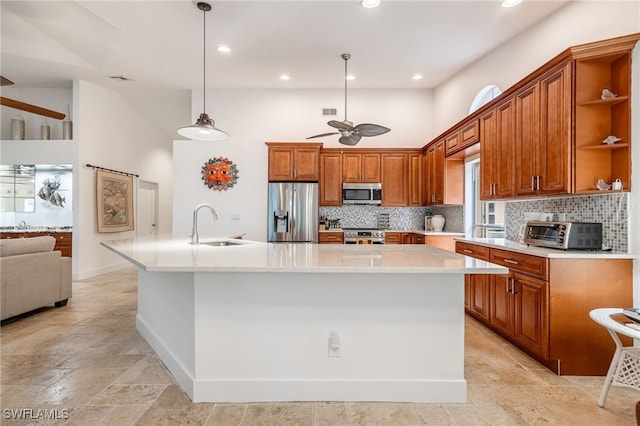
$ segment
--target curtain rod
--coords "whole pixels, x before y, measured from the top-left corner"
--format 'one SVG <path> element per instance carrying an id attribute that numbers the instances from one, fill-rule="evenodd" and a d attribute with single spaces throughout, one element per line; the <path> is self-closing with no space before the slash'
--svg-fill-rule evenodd
<path id="1" fill-rule="evenodd" d="M 86 166 L 94 169 L 95 170 L 100 170 L 107 171 L 111 172 L 128 176 L 134 176 L 137 178 L 140 176 L 137 174 L 129 173 L 111 169 L 101 167 L 92 165 L 90 164 L 86 164 Z"/>

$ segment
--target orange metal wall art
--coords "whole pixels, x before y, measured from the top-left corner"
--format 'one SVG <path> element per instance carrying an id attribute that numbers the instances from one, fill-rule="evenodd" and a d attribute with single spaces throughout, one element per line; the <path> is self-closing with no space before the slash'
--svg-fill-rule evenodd
<path id="1" fill-rule="evenodd" d="M 215 157 L 217 158 L 209 159 L 202 167 L 202 177 L 203 183 L 211 189 L 222 191 L 232 187 L 236 184 L 239 177 L 238 174 L 239 172 L 235 164 L 227 158 L 221 157 Z"/>

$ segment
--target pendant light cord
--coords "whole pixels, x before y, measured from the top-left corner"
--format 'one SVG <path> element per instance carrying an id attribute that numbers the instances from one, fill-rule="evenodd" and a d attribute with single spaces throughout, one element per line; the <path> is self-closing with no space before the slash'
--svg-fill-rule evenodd
<path id="1" fill-rule="evenodd" d="M 203 112 L 207 113 L 206 112 L 206 12 L 207 12 L 206 8 L 203 8 Z"/>
<path id="2" fill-rule="evenodd" d="M 346 57 L 345 60 L 345 83 L 344 81 L 345 89 L 345 121 L 347 121 L 347 63 L 348 59 Z"/>

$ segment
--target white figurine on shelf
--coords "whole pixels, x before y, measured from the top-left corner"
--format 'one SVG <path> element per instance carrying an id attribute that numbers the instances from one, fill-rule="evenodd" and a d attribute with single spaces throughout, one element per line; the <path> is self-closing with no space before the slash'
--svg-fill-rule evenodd
<path id="1" fill-rule="evenodd" d="M 605 182 L 604 181 L 603 179 L 599 179 L 596 185 L 597 189 L 600 190 L 607 190 L 611 189 L 611 186 Z"/>
<path id="2" fill-rule="evenodd" d="M 601 99 L 606 100 L 604 99 L 609 99 L 617 97 L 617 94 L 612 93 L 611 91 L 606 88 L 602 90 Z"/>
<path id="3" fill-rule="evenodd" d="M 610 135 L 601 142 L 604 144 L 606 144 L 611 145 L 617 142 L 621 141 L 621 138 L 617 137 L 613 135 Z"/>

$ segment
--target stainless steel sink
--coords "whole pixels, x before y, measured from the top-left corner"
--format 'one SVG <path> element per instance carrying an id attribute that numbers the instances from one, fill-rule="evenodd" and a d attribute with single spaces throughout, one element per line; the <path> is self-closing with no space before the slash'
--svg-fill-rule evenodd
<path id="1" fill-rule="evenodd" d="M 225 240 L 222 240 L 218 241 L 202 242 L 199 244 L 206 245 L 217 247 L 234 246 L 239 245 L 243 245 L 243 243 L 233 241 Z"/>

